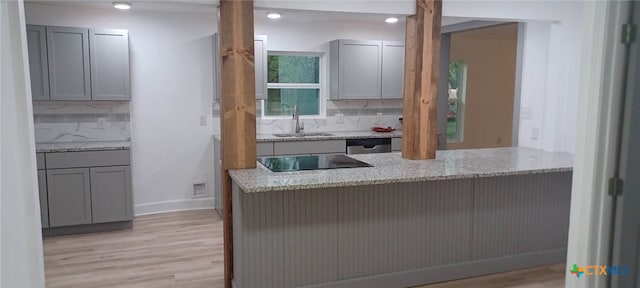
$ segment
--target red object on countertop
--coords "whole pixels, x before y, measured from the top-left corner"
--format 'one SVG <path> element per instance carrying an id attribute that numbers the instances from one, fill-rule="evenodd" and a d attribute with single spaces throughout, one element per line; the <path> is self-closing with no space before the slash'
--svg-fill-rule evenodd
<path id="1" fill-rule="evenodd" d="M 373 127 L 372 130 L 376 132 L 391 132 L 396 130 L 396 129 L 389 126 L 390 127 Z"/>

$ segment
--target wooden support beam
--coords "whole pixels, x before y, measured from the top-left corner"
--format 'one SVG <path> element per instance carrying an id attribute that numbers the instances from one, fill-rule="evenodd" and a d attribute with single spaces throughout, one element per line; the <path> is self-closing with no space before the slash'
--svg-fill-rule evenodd
<path id="1" fill-rule="evenodd" d="M 407 17 L 405 51 L 404 90 L 403 117 L 403 136 L 402 157 L 415 160 L 422 159 L 435 159 L 437 144 L 437 116 L 436 118 L 438 92 L 441 27 L 442 0 L 416 0 L 417 8 L 415 15 Z"/>
<path id="2" fill-rule="evenodd" d="M 222 69 L 221 67 L 221 139 L 223 206 L 223 227 L 225 287 L 231 288 L 233 276 L 232 215 L 231 194 L 231 181 L 228 171 L 235 169 L 256 168 L 256 116 L 255 81 L 253 0 L 221 0 L 219 15 L 219 33 Z"/>

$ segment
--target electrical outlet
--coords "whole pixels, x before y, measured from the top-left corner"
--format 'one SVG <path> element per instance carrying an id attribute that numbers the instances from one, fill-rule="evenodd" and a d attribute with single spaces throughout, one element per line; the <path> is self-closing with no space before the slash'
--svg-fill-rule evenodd
<path id="1" fill-rule="evenodd" d="M 344 114 L 340 113 L 336 114 L 335 115 L 335 122 L 339 124 L 345 123 L 344 122 Z"/>
<path id="2" fill-rule="evenodd" d="M 537 127 L 533 127 L 531 130 L 531 139 L 534 140 L 538 140 L 539 136 L 539 128 Z"/>
<path id="3" fill-rule="evenodd" d="M 97 118 L 97 128 L 99 129 L 103 129 L 107 128 L 106 118 Z"/>
<path id="4" fill-rule="evenodd" d="M 200 118 L 200 126 L 207 126 L 208 123 L 206 115 L 201 115 Z"/>
<path id="5" fill-rule="evenodd" d="M 533 112 L 531 107 L 521 107 L 520 114 L 520 119 L 532 119 L 532 116 Z"/>

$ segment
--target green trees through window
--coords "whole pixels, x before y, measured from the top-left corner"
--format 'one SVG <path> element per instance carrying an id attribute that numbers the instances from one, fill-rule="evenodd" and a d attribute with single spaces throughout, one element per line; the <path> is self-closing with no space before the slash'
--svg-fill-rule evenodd
<path id="1" fill-rule="evenodd" d="M 451 62 L 449 66 L 448 97 L 448 108 L 446 116 L 447 118 L 447 140 L 452 141 L 462 141 L 463 134 L 462 131 L 463 126 L 464 102 L 466 83 L 466 64 L 459 62 Z"/>
<path id="2" fill-rule="evenodd" d="M 297 104 L 300 115 L 320 115 L 321 102 L 320 67 L 320 55 L 297 55 L 293 53 L 268 54 L 268 93 L 267 98 L 264 102 L 263 112 L 265 116 L 274 116 L 291 115 L 293 112 L 293 107 Z"/>

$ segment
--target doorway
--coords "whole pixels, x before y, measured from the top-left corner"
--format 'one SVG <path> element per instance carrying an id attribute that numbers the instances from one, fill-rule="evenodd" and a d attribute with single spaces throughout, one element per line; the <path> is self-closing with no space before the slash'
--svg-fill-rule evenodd
<path id="1" fill-rule="evenodd" d="M 513 145 L 512 140 L 516 77 L 516 68 L 518 53 L 518 23 L 508 23 L 481 28 L 450 33 L 448 82 L 446 118 L 447 149 L 463 149 L 509 147 Z"/>
<path id="2" fill-rule="evenodd" d="M 630 43 L 627 50 L 626 85 L 626 90 L 621 111 L 622 124 L 617 155 L 618 162 L 617 175 L 621 179 L 617 183 L 622 187 L 614 197 L 612 208 L 614 217 L 611 234 L 613 240 L 610 248 L 611 256 L 608 264 L 610 273 L 608 273 L 609 287 L 640 287 L 640 208 L 640 179 L 637 175 L 640 170 L 640 122 L 640 52 L 638 40 L 631 40 L 638 37 L 638 31 L 627 25 Z M 632 8 L 629 15 L 630 23 L 640 23 L 640 7 L 637 3 L 631 2 Z"/>

